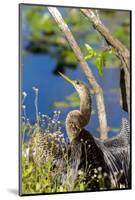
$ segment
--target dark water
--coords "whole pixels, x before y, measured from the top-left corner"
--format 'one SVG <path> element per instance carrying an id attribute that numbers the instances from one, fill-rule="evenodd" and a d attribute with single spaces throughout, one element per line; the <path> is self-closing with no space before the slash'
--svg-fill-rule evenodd
<path id="1" fill-rule="evenodd" d="M 33 85 L 39 89 L 39 96 L 38 109 L 42 114 L 46 114 L 51 116 L 54 110 L 57 110 L 52 105 L 54 101 L 63 101 L 65 97 L 69 95 L 75 91 L 73 87 L 59 76 L 53 75 L 52 72 L 55 66 L 55 61 L 48 56 L 44 55 L 32 55 L 32 54 L 25 57 L 22 64 L 22 91 L 25 91 L 27 93 L 27 97 L 25 101 L 27 118 L 33 123 L 35 119 L 35 112 L 34 99 L 35 97 L 34 92 L 32 89 Z M 127 117 L 127 113 L 122 110 L 119 103 L 119 89 L 118 91 L 119 83 L 119 68 L 108 68 L 104 69 L 103 77 L 100 77 L 95 66 L 91 65 L 93 73 L 104 91 L 105 102 L 107 114 L 108 127 L 119 128 L 120 126 L 122 117 Z M 96 108 L 95 103 L 95 99 L 93 96 L 93 108 L 95 112 L 92 116 L 89 124 L 87 127 L 88 131 L 89 129 L 93 135 L 98 136 L 99 134 L 97 130 L 98 126 L 98 121 Z M 80 79 L 88 84 L 88 83 L 83 74 L 79 66 L 78 66 L 77 70 L 67 70 L 67 75 L 74 79 Z M 69 111 L 74 108 L 64 108 L 58 110 L 61 110 L 60 120 L 65 120 L 66 116 Z M 117 133 L 110 131 L 109 138 Z M 64 127 L 63 129 L 64 133 L 65 131 Z"/>

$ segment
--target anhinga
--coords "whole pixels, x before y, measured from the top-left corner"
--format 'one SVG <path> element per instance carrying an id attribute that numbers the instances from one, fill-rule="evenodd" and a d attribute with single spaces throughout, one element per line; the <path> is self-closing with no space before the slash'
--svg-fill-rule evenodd
<path id="1" fill-rule="evenodd" d="M 72 80 L 64 74 L 59 73 L 64 79 L 73 85 L 78 94 L 80 98 L 80 110 L 74 110 L 68 113 L 66 120 L 66 129 L 67 133 L 70 143 L 71 147 L 71 151 L 77 151 L 77 145 L 82 143 L 82 151 L 80 168 L 84 168 L 86 162 L 90 167 L 91 165 L 93 170 L 100 167 L 102 168 L 102 173 L 106 173 L 110 175 L 114 181 L 116 188 L 123 184 L 126 187 L 130 187 L 130 131 L 129 124 L 127 120 L 123 118 L 120 133 L 115 137 L 104 141 L 100 141 L 100 139 L 94 137 L 91 133 L 84 129 L 84 128 L 89 122 L 91 114 L 92 106 L 91 97 L 90 92 L 88 88 L 82 81 L 78 80 Z M 93 190 L 98 188 L 96 181 L 92 183 L 88 186 Z M 110 181 L 106 178 L 105 185 L 107 188 L 111 187 Z M 89 174 L 86 178 L 87 182 L 90 179 Z M 86 155 L 87 153 L 87 163 L 86 160 Z"/>
<path id="2" fill-rule="evenodd" d="M 84 83 L 79 80 L 76 80 L 74 81 L 70 79 L 66 76 L 64 74 L 60 73 L 61 76 L 70 83 L 74 86 L 80 98 L 80 110 L 75 110 L 68 113 L 66 120 L 66 128 L 68 136 L 68 137 L 70 141 L 71 142 L 76 139 L 79 135 L 81 131 L 88 123 L 90 119 L 91 111 L 91 96 L 89 90 Z"/>

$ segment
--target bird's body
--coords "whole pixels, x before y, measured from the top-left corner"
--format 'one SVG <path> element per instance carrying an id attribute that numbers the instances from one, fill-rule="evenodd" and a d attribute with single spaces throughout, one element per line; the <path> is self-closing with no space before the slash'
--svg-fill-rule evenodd
<path id="1" fill-rule="evenodd" d="M 95 138 L 95 141 L 98 147 L 102 150 L 104 157 L 105 162 L 109 169 L 109 171 L 112 177 L 113 177 L 114 183 L 116 186 L 117 188 L 121 183 L 121 185 L 125 185 L 127 188 L 132 186 L 131 185 L 130 168 L 130 129 L 129 124 L 127 119 L 123 118 L 122 117 L 122 121 L 121 128 L 119 134 L 115 137 L 108 139 L 104 141 L 100 141 L 99 139 Z"/>
<path id="2" fill-rule="evenodd" d="M 76 153 L 78 145 L 81 144 L 81 153 L 80 157 L 81 163 L 80 161 L 79 169 L 83 170 L 84 172 L 84 174 L 86 174 L 84 179 L 87 184 L 86 183 L 87 187 L 86 190 L 100 190 L 101 186 L 98 177 L 99 173 L 101 176 L 101 178 L 104 177 L 104 179 L 103 183 L 102 188 L 111 188 L 111 182 L 109 178 L 109 169 L 105 161 L 103 152 L 102 151 L 98 146 L 95 141 L 95 139 L 92 135 L 92 134 L 87 131 L 86 129 L 82 129 L 80 133 L 71 143 L 71 151 L 75 151 Z M 95 170 L 97 170 L 100 169 L 100 172 L 97 172 L 97 174 L 95 174 Z M 104 175 L 105 174 L 107 175 L 105 178 Z M 96 178 L 91 178 L 94 177 Z M 75 157 L 74 159 L 76 159 Z"/>
<path id="3" fill-rule="evenodd" d="M 34 147 L 33 149 L 35 161 L 38 165 L 45 163 L 50 156 L 54 157 L 54 161 L 55 167 L 61 166 L 61 170 L 62 177 L 70 177 L 68 173 L 70 167 L 74 181 L 79 175 L 80 170 L 84 172 L 84 181 L 86 186 L 85 190 L 96 190 L 114 188 L 118 188 L 122 187 L 129 188 L 131 187 L 130 179 L 130 130 L 128 121 L 126 119 L 122 119 L 122 124 L 120 132 L 116 137 L 102 141 L 98 138 L 95 138 L 92 133 L 91 133 L 84 128 L 89 123 L 91 114 L 92 106 L 91 97 L 90 92 L 88 88 L 83 82 L 69 79 L 66 75 L 61 74 L 63 78 L 72 84 L 76 90 L 80 98 L 80 109 L 69 112 L 66 118 L 66 129 L 69 140 L 69 144 L 65 144 L 64 146 L 61 146 L 55 139 L 49 136 L 43 134 L 37 135 L 36 142 L 34 139 Z M 63 157 L 63 148 L 66 153 L 66 163 L 65 160 L 65 156 Z M 100 171 L 97 174 L 97 169 Z"/>
<path id="4" fill-rule="evenodd" d="M 90 91 L 83 82 L 76 80 L 75 81 L 70 79 L 66 76 L 60 73 L 62 77 L 73 85 L 77 92 L 80 98 L 80 110 L 75 110 L 68 113 L 66 120 L 66 127 L 67 133 L 71 146 L 72 151 L 77 151 L 76 146 L 81 143 L 82 152 L 81 155 L 81 160 L 80 169 L 81 167 L 85 168 L 86 163 L 94 169 L 100 167 L 102 168 L 102 174 L 107 173 L 113 180 L 114 187 L 120 187 L 120 185 L 125 185 L 125 187 L 130 187 L 130 138 L 130 133 L 129 128 L 128 121 L 123 119 L 122 122 L 122 127 L 120 132 L 117 137 L 103 141 L 92 136 L 92 134 L 85 130 L 85 126 L 89 123 L 91 112 L 92 107 Z M 108 188 L 112 187 L 111 182 L 107 177 L 104 185 Z M 98 189 L 96 182 L 94 186 L 92 181 L 88 186 L 92 189 Z M 86 179 L 89 183 L 90 178 L 88 173 Z"/>

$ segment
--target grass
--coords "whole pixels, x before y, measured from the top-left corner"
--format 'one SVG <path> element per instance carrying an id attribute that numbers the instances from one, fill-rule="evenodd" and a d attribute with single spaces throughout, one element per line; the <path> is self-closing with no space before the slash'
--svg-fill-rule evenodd
<path id="1" fill-rule="evenodd" d="M 43 193 L 60 192 L 77 191 L 84 190 L 85 186 L 83 182 L 83 174 L 78 172 L 79 162 L 80 164 L 79 157 L 78 160 L 71 164 L 71 162 L 68 156 L 68 147 L 65 140 L 64 136 L 61 132 L 60 127 L 59 116 L 60 112 L 55 111 L 53 115 L 52 120 L 49 116 L 44 115 L 39 118 L 38 123 L 30 124 L 29 121 L 23 121 L 22 124 L 22 183 L 22 193 L 24 194 Z M 46 125 L 43 119 L 46 119 Z"/>
<path id="2" fill-rule="evenodd" d="M 76 152 L 75 156 L 74 154 L 69 156 L 69 150 L 70 146 L 66 140 L 63 133 L 61 132 L 60 111 L 54 111 L 52 117 L 42 114 L 38 112 L 38 89 L 34 87 L 33 90 L 35 93 L 35 102 L 36 118 L 35 123 L 31 124 L 28 118 L 27 120 L 26 111 L 26 107 L 24 104 L 27 94 L 23 91 L 22 98 L 22 119 L 21 128 L 22 150 L 22 162 L 21 160 L 22 168 L 22 189 L 21 187 L 22 194 L 54 193 L 61 192 L 84 191 L 92 190 L 86 186 L 91 182 L 95 182 L 99 184 L 100 190 L 105 189 L 105 179 L 107 175 L 106 173 L 102 174 L 102 168 L 94 169 L 94 173 L 91 169 L 91 166 L 87 166 L 86 162 L 86 168 L 82 170 L 79 168 L 80 162 L 80 157 L 81 153 Z M 85 181 L 88 174 L 90 178 L 89 181 Z M 112 183 L 112 189 L 116 189 L 116 188 Z M 113 178 L 109 177 L 110 181 Z"/>

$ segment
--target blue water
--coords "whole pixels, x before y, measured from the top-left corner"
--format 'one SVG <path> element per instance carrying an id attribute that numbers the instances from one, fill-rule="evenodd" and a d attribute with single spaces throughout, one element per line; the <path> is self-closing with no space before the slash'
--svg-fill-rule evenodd
<path id="1" fill-rule="evenodd" d="M 69 95 L 75 91 L 73 87 L 59 76 L 54 75 L 52 72 L 55 66 L 55 61 L 47 55 L 36 55 L 30 54 L 24 58 L 22 64 L 22 91 L 25 91 L 27 93 L 27 97 L 25 101 L 27 118 L 32 122 L 36 121 L 35 120 L 35 112 L 34 99 L 35 97 L 34 92 L 32 89 L 33 85 L 39 89 L 39 94 L 38 109 L 42 114 L 46 114 L 51 116 L 54 110 L 57 110 L 52 105 L 54 101 L 63 101 L 65 97 Z M 119 85 L 119 68 L 105 68 L 103 77 L 99 76 L 96 67 L 89 63 L 94 74 L 98 82 L 103 89 L 104 93 L 108 125 L 109 127 L 118 128 L 120 127 L 122 117 L 128 117 L 127 113 L 122 110 L 119 103 L 119 93 L 118 89 Z M 93 109 L 96 113 L 91 116 L 90 124 L 86 127 L 92 134 L 98 137 L 99 133 L 97 129 L 98 127 L 98 123 L 97 112 L 96 108 L 95 97 L 92 98 L 93 105 Z M 79 66 L 76 70 L 67 69 L 66 74 L 73 79 L 79 79 L 83 81 L 87 84 L 88 83 Z M 74 108 L 62 108 L 61 111 L 60 120 L 65 120 L 66 116 L 69 111 Z M 117 133 L 110 132 L 108 137 L 111 137 Z M 65 128 L 61 129 L 65 132 Z"/>

